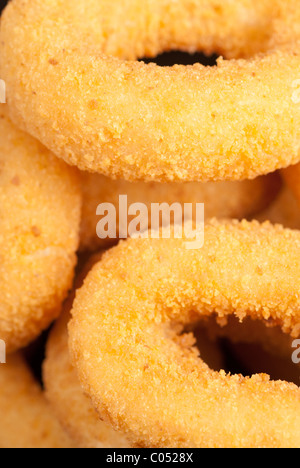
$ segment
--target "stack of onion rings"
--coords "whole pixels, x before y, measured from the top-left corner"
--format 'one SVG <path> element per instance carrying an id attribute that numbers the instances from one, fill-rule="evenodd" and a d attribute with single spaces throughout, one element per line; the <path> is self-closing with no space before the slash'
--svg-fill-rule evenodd
<path id="1" fill-rule="evenodd" d="M 291 355 L 300 332 L 300 144 L 300 9 L 298 0 L 207 0 L 77 0 L 11 0 L 0 21 L 0 54 L 1 102 L 6 89 L 7 105 L 0 114 L 0 346 L 9 353 L 7 364 L 0 365 L 0 406 L 2 417 L 0 446 L 7 447 L 216 447 L 300 447 L 300 388 L 282 379 L 298 382 L 298 367 L 291 364 Z M 142 203 L 144 225 L 152 229 L 151 235 L 122 242 L 108 253 L 94 256 L 78 278 L 64 308 L 62 304 L 72 284 L 78 247 L 82 253 L 111 245 L 111 239 L 99 240 L 97 205 L 111 203 L 117 227 L 113 243 L 129 235 L 133 213 Z M 43 368 L 47 400 L 20 354 L 10 354 L 32 342 L 64 310 L 50 334 Z M 149 61 L 158 54 L 171 51 L 218 53 L 217 65 L 208 69 L 200 64 L 162 68 Z M 191 243 L 186 218 L 182 239 L 182 204 L 204 203 L 206 218 L 217 217 L 204 225 L 204 242 Z M 228 362 L 219 347 L 219 341 L 252 373 L 268 365 L 275 382 L 265 372 L 248 377 L 226 373 Z M 155 226 L 151 214 L 153 205 L 172 211 L 179 205 L 180 220 L 174 212 L 174 227 L 163 230 L 164 218 Z M 126 195 L 127 207 L 134 207 L 123 222 L 120 195 Z M 265 223 L 235 220 L 255 217 Z M 260 368 L 253 368 L 253 358 L 260 360 Z M 280 194 L 281 180 L 278 169 L 286 184 Z M 259 355 L 253 343 L 262 346 Z"/>

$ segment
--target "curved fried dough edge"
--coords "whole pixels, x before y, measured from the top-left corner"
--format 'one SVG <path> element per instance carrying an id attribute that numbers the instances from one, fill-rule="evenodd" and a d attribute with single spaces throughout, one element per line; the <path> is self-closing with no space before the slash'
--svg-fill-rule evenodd
<path id="1" fill-rule="evenodd" d="M 83 287 L 77 294 L 72 312 L 73 318 L 69 326 L 72 359 L 78 370 L 81 382 L 102 417 L 111 422 L 116 429 L 123 430 L 134 444 L 152 447 L 298 447 L 300 442 L 300 389 L 294 385 L 283 382 L 272 382 L 267 375 L 256 375 L 250 379 L 213 372 L 199 359 L 196 353 L 180 346 L 177 337 L 178 324 L 183 327 L 215 312 L 221 317 L 234 314 L 241 320 L 247 316 L 263 320 L 272 320 L 297 337 L 299 333 L 300 233 L 265 224 L 241 222 L 221 223 L 213 221 L 206 225 L 204 247 L 200 250 L 186 250 L 184 240 L 130 240 L 109 251 L 88 276 Z"/>
<path id="2" fill-rule="evenodd" d="M 9 356 L 6 364 L 0 364 L 0 410 L 1 414 L 0 437 L 0 448 L 74 448 L 74 444 L 63 431 L 60 425 L 53 415 L 40 387 L 33 377 L 21 354 L 15 354 Z"/>
<path id="3" fill-rule="evenodd" d="M 1 104 L 0 111 L 0 204 L 1 208 L 0 227 L 0 338 L 6 342 L 7 352 L 12 352 L 25 346 L 35 339 L 59 315 L 62 303 L 71 287 L 76 261 L 76 251 L 78 247 L 81 204 L 81 191 L 77 172 L 58 159 L 37 141 L 14 126 L 7 117 L 7 107 Z"/>
<path id="4" fill-rule="evenodd" d="M 43 366 L 43 377 L 46 388 L 46 396 L 61 424 L 80 448 L 114 448 L 131 447 L 123 434 L 118 433 L 105 423 L 101 421 L 90 400 L 84 393 L 79 381 L 76 371 L 72 365 L 69 357 L 67 325 L 71 317 L 70 313 L 75 295 L 74 291 L 65 303 L 64 312 L 52 329 L 47 345 L 46 356 Z M 199 329 L 197 335 L 197 341 L 201 355 L 207 363 L 215 368 L 221 368 L 224 363 L 222 354 L 216 343 L 208 339 L 204 329 Z M 101 260 L 102 253 L 93 256 L 77 279 L 76 284 L 77 288 L 81 286 L 84 279 L 94 264 Z M 191 340 L 191 336 L 187 335 L 182 339 Z"/>
<path id="5" fill-rule="evenodd" d="M 75 295 L 75 289 L 66 302 L 64 307 L 64 311 L 61 317 L 56 323 L 52 330 L 47 344 L 46 357 L 43 367 L 43 377 L 46 388 L 46 396 L 52 407 L 58 419 L 67 432 L 80 448 L 126 448 L 130 447 L 129 443 L 123 435 L 114 431 L 112 427 L 100 420 L 99 416 L 93 407 L 90 400 L 85 394 L 79 382 L 76 371 L 70 361 L 68 346 L 68 340 L 67 325 L 70 318 L 70 313 Z M 84 279 L 90 269 L 102 257 L 102 253 L 93 256 L 76 280 L 76 287 L 81 286 Z"/>
<path id="6" fill-rule="evenodd" d="M 237 180 L 252 178 L 299 162 L 300 112 L 298 97 L 300 34 L 300 10 L 298 0 L 266 0 L 262 1 L 202 0 L 148 0 L 142 9 L 140 0 L 88 0 L 71 0 L 12 0 L 4 11 L 1 21 L 0 56 L 1 77 L 5 80 L 11 117 L 17 125 L 40 140 L 57 155 L 81 169 L 128 180 L 182 181 Z M 160 52 L 174 49 L 192 52 L 200 50 L 206 53 L 216 52 L 227 58 L 239 58 L 231 61 L 219 59 L 217 67 L 210 68 L 197 64 L 192 67 L 177 66 L 166 68 L 130 61 L 145 56 L 154 56 Z"/>

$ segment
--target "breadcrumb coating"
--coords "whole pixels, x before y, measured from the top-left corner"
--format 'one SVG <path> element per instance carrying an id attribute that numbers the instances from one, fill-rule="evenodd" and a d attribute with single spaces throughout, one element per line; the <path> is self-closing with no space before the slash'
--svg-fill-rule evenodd
<path id="1" fill-rule="evenodd" d="M 0 339 L 5 341 L 8 353 L 25 346 L 32 341 L 59 315 L 62 303 L 71 287 L 76 261 L 76 251 L 78 247 L 81 200 L 80 184 L 75 170 L 53 155 L 37 141 L 15 128 L 7 118 L 5 106 L 0 107 L 0 297 Z"/>
<path id="2" fill-rule="evenodd" d="M 121 0 L 76 0 L 12 0 L 4 12 L 1 21 L 0 70 L 7 87 L 7 98 L 11 117 L 16 124 L 37 138 L 57 155 L 81 169 L 127 180 L 186 181 L 237 180 L 256 177 L 299 162 L 300 120 L 299 90 L 300 38 L 300 10 L 298 0 L 238 0 Z M 135 61 L 143 56 L 152 57 L 161 52 L 175 49 L 191 52 L 198 50 L 208 53 L 216 52 L 228 60 L 219 59 L 216 67 L 208 68 L 200 65 L 165 68 Z"/>
<path id="3" fill-rule="evenodd" d="M 47 345 L 46 359 L 43 366 L 43 376 L 46 389 L 46 396 L 52 407 L 58 419 L 77 446 L 84 448 L 125 448 L 130 446 L 124 435 L 116 432 L 110 425 L 103 422 L 93 407 L 89 398 L 85 395 L 78 378 L 76 371 L 72 365 L 69 357 L 67 325 L 70 318 L 70 313 L 75 295 L 75 289 L 66 302 L 64 308 L 64 312 L 62 316 L 56 323 L 51 332 Z M 92 266 L 103 256 L 100 254 L 92 257 L 92 258 L 77 279 L 76 284 L 77 287 L 81 286 L 84 278 Z"/>
<path id="4" fill-rule="evenodd" d="M 47 356 L 43 368 L 43 372 L 44 382 L 46 386 L 46 396 L 59 421 L 66 431 L 79 447 L 84 448 L 130 448 L 129 443 L 123 435 L 117 432 L 108 424 L 103 422 L 96 411 L 93 407 L 89 398 L 85 394 L 80 384 L 76 371 L 72 365 L 70 360 L 68 348 L 68 341 L 67 324 L 70 318 L 69 313 L 66 313 L 57 321 L 49 339 L 47 346 Z"/>
<path id="5" fill-rule="evenodd" d="M 268 224 L 212 221 L 206 225 L 204 247 L 199 250 L 186 250 L 184 239 L 136 239 L 123 242 L 106 254 L 94 268 L 77 294 L 69 327 L 71 354 L 82 384 L 102 417 L 111 422 L 116 429 L 126 432 L 131 442 L 137 446 L 159 447 L 298 447 L 300 443 L 300 388 L 286 382 L 271 381 L 267 375 L 256 375 L 251 378 L 214 372 L 200 359 L 194 349 L 188 349 L 178 337 L 178 330 L 214 313 L 223 318 L 233 314 L 241 320 L 247 317 L 277 324 L 294 336 L 299 336 L 300 233 Z"/>
<path id="6" fill-rule="evenodd" d="M 114 431 L 111 426 L 101 421 L 98 414 L 80 384 L 76 370 L 71 363 L 68 346 L 68 336 L 67 325 L 71 317 L 70 312 L 75 296 L 75 289 L 64 306 L 64 312 L 51 331 L 47 345 L 46 357 L 43 367 L 43 376 L 46 389 L 46 396 L 61 424 L 80 448 L 123 448 L 130 447 L 129 441 L 119 432 Z M 203 359 L 212 367 L 218 369 L 224 365 L 224 359 L 221 351 L 215 340 L 210 340 L 204 326 L 197 331 L 197 344 Z M 80 287 L 91 267 L 101 259 L 102 253 L 92 257 L 76 281 L 76 287 Z M 193 344 L 194 340 L 188 333 L 183 339 L 192 341 Z"/>

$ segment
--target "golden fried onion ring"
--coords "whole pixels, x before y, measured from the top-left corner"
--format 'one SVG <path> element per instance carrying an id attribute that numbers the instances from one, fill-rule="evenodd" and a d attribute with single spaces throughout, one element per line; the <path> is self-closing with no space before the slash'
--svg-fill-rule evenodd
<path id="1" fill-rule="evenodd" d="M 46 396 L 52 407 L 58 419 L 69 435 L 76 443 L 78 447 L 87 448 L 125 448 L 130 446 L 124 435 L 116 432 L 111 426 L 103 422 L 93 407 L 89 398 L 85 395 L 78 378 L 76 371 L 70 361 L 68 346 L 68 338 L 67 327 L 70 317 L 70 311 L 72 307 L 75 296 L 75 290 L 74 289 L 65 303 L 63 313 L 52 329 L 47 343 L 46 356 L 43 366 L 43 378 L 46 389 Z M 87 263 L 78 277 L 75 283 L 76 288 L 82 285 L 83 281 L 87 274 L 94 264 L 101 259 L 102 253 L 94 255 Z"/>
<path id="2" fill-rule="evenodd" d="M 185 181 L 203 181 L 224 179 L 237 180 L 269 173 L 299 161 L 300 119 L 299 91 L 300 37 L 300 10 L 298 0 L 267 0 L 260 2 L 253 0 L 144 0 L 76 0 L 11 0 L 1 19 L 1 77 L 7 84 L 7 98 L 12 119 L 21 127 L 36 137 L 57 155 L 82 169 L 128 180 Z M 216 52 L 231 60 L 219 59 L 217 67 L 209 68 L 200 65 L 165 68 L 134 61 L 143 56 L 153 57 L 159 53 L 174 49 L 191 52 L 199 50 L 209 53 Z"/>
<path id="3" fill-rule="evenodd" d="M 75 296 L 74 290 L 65 304 L 64 312 L 51 331 L 47 345 L 46 357 L 43 367 L 43 378 L 46 389 L 46 396 L 60 422 L 77 446 L 84 448 L 114 448 L 131 447 L 124 435 L 113 430 L 111 426 L 100 420 L 99 416 L 87 395 L 85 395 L 78 378 L 76 370 L 71 364 L 68 346 L 68 340 L 67 325 L 71 317 L 70 312 Z M 220 369 L 224 363 L 224 357 L 215 339 L 211 340 L 204 324 L 197 332 L 196 338 L 202 359 L 214 369 Z M 82 286 L 82 282 L 93 265 L 101 259 L 102 254 L 95 254 L 89 261 L 76 281 L 76 287 Z M 194 338 L 188 334 L 183 337 L 184 341 L 191 340 L 194 345 Z"/>
<path id="4" fill-rule="evenodd" d="M 6 109 L 2 106 L 0 110 L 0 297 L 0 339 L 5 341 L 8 353 L 25 346 L 36 338 L 59 315 L 62 303 L 71 287 L 76 261 L 76 251 L 78 247 L 81 199 L 80 185 L 76 172 L 52 154 L 36 140 L 14 127 L 6 116 Z"/>
<path id="5" fill-rule="evenodd" d="M 300 388 L 286 382 L 272 381 L 265 375 L 257 375 L 247 379 L 237 375 L 231 376 L 211 371 L 198 357 L 196 352 L 183 346 L 177 335 L 178 329 L 216 312 L 220 318 L 234 314 L 241 320 L 247 317 L 274 322 L 296 337 L 300 332 L 299 298 L 300 276 L 300 233 L 260 223 L 235 222 L 221 223 L 213 221 L 206 226 L 204 247 L 199 250 L 186 250 L 184 240 L 137 239 L 124 242 L 106 254 L 88 276 L 75 301 L 72 320 L 69 327 L 72 358 L 79 372 L 79 378 L 101 416 L 111 422 L 115 428 L 126 433 L 133 444 L 150 447 L 297 447 L 300 443 Z"/>

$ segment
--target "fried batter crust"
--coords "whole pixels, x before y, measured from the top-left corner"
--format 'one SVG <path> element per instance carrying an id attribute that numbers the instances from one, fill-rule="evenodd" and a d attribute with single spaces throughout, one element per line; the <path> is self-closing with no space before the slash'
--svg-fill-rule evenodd
<path id="1" fill-rule="evenodd" d="M 204 247 L 200 250 L 186 250 L 184 240 L 137 239 L 124 242 L 107 253 L 88 276 L 82 289 L 78 292 L 72 312 L 73 318 L 69 326 L 72 359 L 78 370 L 80 380 L 101 416 L 112 423 L 115 428 L 126 432 L 133 444 L 150 447 L 297 447 L 300 443 L 300 388 L 286 382 L 272 381 L 265 375 L 256 375 L 250 379 L 211 371 L 199 358 L 195 350 L 184 347 L 178 337 L 178 329 L 216 312 L 220 318 L 234 314 L 241 320 L 247 316 L 265 321 L 271 320 L 295 336 L 299 336 L 300 238 L 299 232 L 268 224 L 211 221 L 206 227 Z"/>
<path id="2" fill-rule="evenodd" d="M 12 0 L 3 13 L 0 38 L 1 76 L 6 82 L 10 114 L 15 123 L 39 139 L 57 155 L 82 169 L 128 180 L 184 181 L 237 180 L 256 177 L 300 161 L 299 143 L 300 139 L 299 73 L 300 8 L 298 0 L 238 0 L 144 0 L 76 0 Z M 151 56 L 173 49 L 193 52 L 200 49 L 206 53 L 216 52 L 230 60 L 219 59 L 217 67 L 209 68 L 199 65 L 164 68 L 135 61 L 138 57 Z"/>
<path id="3" fill-rule="evenodd" d="M 76 251 L 78 247 L 81 200 L 80 184 L 77 176 L 77 172 L 58 159 L 37 141 L 15 128 L 7 118 L 5 107 L 1 106 L 0 111 L 0 298 L 0 338 L 6 342 L 7 351 L 11 352 L 25 346 L 32 341 L 59 315 L 62 303 L 71 287 L 76 261 Z"/>
<path id="4" fill-rule="evenodd" d="M 130 447 L 129 443 L 123 435 L 114 431 L 112 427 L 100 420 L 99 416 L 93 407 L 89 398 L 85 395 L 78 378 L 76 370 L 71 364 L 68 347 L 68 340 L 67 325 L 70 318 L 70 313 L 75 295 L 75 289 L 66 302 L 64 308 L 64 313 L 56 323 L 51 332 L 47 345 L 46 358 L 43 367 L 43 376 L 46 389 L 46 396 L 52 407 L 58 419 L 67 432 L 80 448 L 119 448 Z M 76 280 L 76 287 L 81 286 L 84 279 L 91 267 L 101 258 L 102 254 L 96 254 L 90 260 Z"/>

